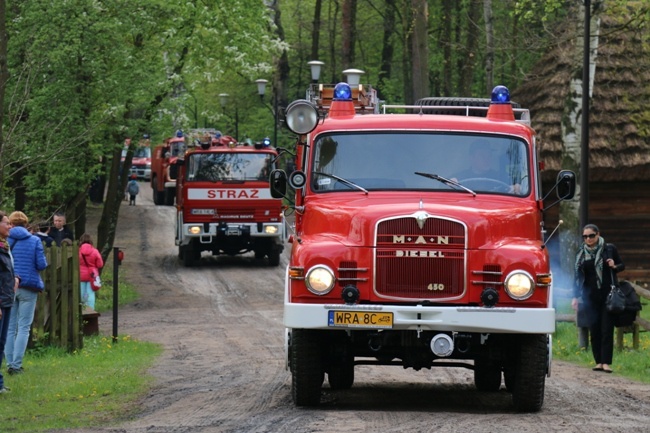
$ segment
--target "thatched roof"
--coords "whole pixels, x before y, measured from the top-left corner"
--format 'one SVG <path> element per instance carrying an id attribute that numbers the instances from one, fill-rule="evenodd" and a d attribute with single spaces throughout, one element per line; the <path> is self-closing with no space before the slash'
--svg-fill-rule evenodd
<path id="1" fill-rule="evenodd" d="M 648 45 L 650 30 L 645 29 L 643 34 L 630 27 L 622 27 L 619 21 L 602 15 L 594 81 L 593 99 L 590 114 L 590 140 L 589 181 L 631 181 L 650 180 L 650 49 Z M 538 132 L 541 159 L 546 164 L 545 180 L 550 180 L 562 166 L 561 153 L 563 146 L 561 125 L 567 99 L 570 95 L 570 81 L 573 74 L 581 77 L 581 67 L 576 70 L 571 64 L 576 52 L 574 45 L 577 38 L 569 37 L 541 59 L 522 86 L 512 92 L 512 99 L 531 110 L 532 127 Z M 580 67 L 583 57 L 578 53 Z"/>

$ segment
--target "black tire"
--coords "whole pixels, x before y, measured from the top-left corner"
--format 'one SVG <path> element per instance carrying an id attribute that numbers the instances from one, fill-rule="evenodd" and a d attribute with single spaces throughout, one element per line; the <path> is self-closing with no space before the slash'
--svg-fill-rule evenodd
<path id="1" fill-rule="evenodd" d="M 474 380 L 477 390 L 484 392 L 494 392 L 499 391 L 501 384 L 501 367 L 493 362 L 481 359 L 477 359 L 474 363 Z"/>
<path id="2" fill-rule="evenodd" d="M 320 404 L 320 397 L 323 380 L 322 356 L 320 340 L 318 331 L 301 329 L 293 329 L 291 333 L 290 359 L 292 378 L 291 390 L 293 402 L 297 406 L 316 406 Z"/>
<path id="3" fill-rule="evenodd" d="M 547 373 L 548 359 L 548 352 L 547 335 L 527 335 L 520 338 L 518 344 L 518 354 L 516 362 L 514 366 L 514 380 L 512 392 L 513 403 L 517 411 L 522 412 L 536 412 L 540 410 L 543 404 L 545 387 L 545 378 Z"/>
<path id="4" fill-rule="evenodd" d="M 172 206 L 174 205 L 175 195 L 175 189 L 173 188 L 165 188 L 164 195 L 164 204 L 168 206 Z"/>
<path id="5" fill-rule="evenodd" d="M 164 189 L 162 192 L 157 190 L 156 188 L 157 178 L 153 176 L 152 181 L 153 201 L 155 205 L 162 205 L 164 200 Z"/>
<path id="6" fill-rule="evenodd" d="M 178 259 L 182 261 L 184 260 L 184 247 L 179 245 L 178 250 Z"/>
<path id="7" fill-rule="evenodd" d="M 276 267 L 280 265 L 281 250 L 277 245 L 273 245 L 275 246 L 272 246 L 268 255 L 269 265 L 270 266 Z"/>
<path id="8" fill-rule="evenodd" d="M 507 391 L 511 393 L 513 392 L 515 380 L 515 370 L 514 366 L 504 366 L 503 373 L 504 383 Z"/>
<path id="9" fill-rule="evenodd" d="M 341 390 L 350 389 L 354 382 L 354 360 L 352 356 L 347 356 L 342 360 L 335 361 L 329 366 L 328 379 L 331 389 L 336 390 Z"/>
<path id="10" fill-rule="evenodd" d="M 188 245 L 182 247 L 184 251 L 183 252 L 183 263 L 185 267 L 191 267 L 194 265 L 195 261 L 195 253 L 193 244 L 192 240 Z"/>

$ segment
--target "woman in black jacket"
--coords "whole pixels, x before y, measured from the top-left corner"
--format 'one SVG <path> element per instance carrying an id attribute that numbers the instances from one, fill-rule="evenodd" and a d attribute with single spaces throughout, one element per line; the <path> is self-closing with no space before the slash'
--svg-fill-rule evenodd
<path id="1" fill-rule="evenodd" d="M 577 250 L 575 265 L 575 272 L 576 280 L 574 297 L 572 301 L 572 307 L 577 310 L 579 301 L 581 303 L 580 308 L 585 310 L 590 331 L 592 351 L 596 365 L 592 370 L 612 373 L 611 367 L 613 355 L 613 337 L 614 323 L 612 317 L 604 306 L 612 284 L 617 284 L 617 273 L 624 270 L 625 266 L 622 261 L 616 248 L 613 244 L 607 244 L 600 234 L 597 226 L 593 224 L 587 224 L 583 229 L 583 245 Z"/>
<path id="2" fill-rule="evenodd" d="M 18 284 L 14 271 L 9 245 L 7 240 L 11 226 L 8 217 L 4 212 L 0 211 L 0 368 L 4 357 L 4 348 L 6 340 L 11 311 L 14 301 L 15 289 Z M 0 394 L 9 391 L 4 385 L 4 378 L 0 370 Z"/>

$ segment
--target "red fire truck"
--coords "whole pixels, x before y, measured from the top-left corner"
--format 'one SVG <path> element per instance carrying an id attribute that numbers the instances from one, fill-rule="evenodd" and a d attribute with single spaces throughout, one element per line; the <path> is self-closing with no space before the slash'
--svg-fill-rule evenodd
<path id="1" fill-rule="evenodd" d="M 176 194 L 176 180 L 178 172 L 177 161 L 179 155 L 183 152 L 185 144 L 185 136 L 180 129 L 174 137 L 167 138 L 162 144 L 155 147 L 153 151 L 151 163 L 151 185 L 153 192 L 153 200 L 156 205 L 163 205 L 173 206 Z"/>
<path id="2" fill-rule="evenodd" d="M 140 179 L 149 180 L 151 176 L 151 159 L 150 136 L 145 134 L 143 138 L 134 149 L 132 164 L 129 173 L 131 175 L 135 174 L 139 180 Z M 125 145 L 121 156 L 123 162 L 124 160 L 130 143 L 130 139 L 125 140 Z"/>
<path id="3" fill-rule="evenodd" d="M 203 250 L 215 254 L 239 255 L 253 250 L 256 259 L 268 258 L 269 265 L 278 267 L 285 240 L 284 217 L 282 210 L 282 200 L 271 197 L 269 190 L 269 174 L 274 169 L 278 153 L 270 144 L 269 139 L 252 146 L 238 143 L 231 137 L 219 133 L 195 139 L 193 145 L 187 151 L 179 156 L 176 198 L 177 218 L 175 241 L 179 248 L 179 257 L 186 267 L 198 264 Z"/>
<path id="4" fill-rule="evenodd" d="M 459 98 L 427 98 L 412 106 L 383 106 L 381 113 L 375 90 L 368 86 L 340 83 L 335 86 L 311 85 L 307 99 L 295 101 L 286 109 L 286 124 L 298 137 L 295 156 L 296 170 L 289 175 L 279 169 L 271 173 L 271 190 L 273 197 L 285 197 L 288 183 L 294 190 L 295 227 L 289 238 L 293 250 L 286 271 L 284 306 L 288 367 L 292 374 L 291 396 L 298 407 L 318 405 L 325 376 L 331 389 L 347 389 L 353 385 L 355 365 L 392 365 L 415 369 L 456 366 L 472 369 L 478 391 L 496 392 L 504 381 L 517 411 L 538 411 L 543 405 L 545 378 L 550 373 L 551 339 L 555 326 L 550 267 L 542 215 L 544 210 L 534 130 L 530 126 L 528 110 L 513 108 L 506 87 L 496 86 L 491 99 Z M 575 174 L 561 170 L 556 183 L 557 202 L 574 197 Z"/>

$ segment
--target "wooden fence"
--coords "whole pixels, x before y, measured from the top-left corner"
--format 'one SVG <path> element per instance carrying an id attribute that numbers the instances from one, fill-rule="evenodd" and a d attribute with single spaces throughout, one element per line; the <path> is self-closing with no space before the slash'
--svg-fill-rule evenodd
<path id="1" fill-rule="evenodd" d="M 621 350 L 624 348 L 623 342 L 624 342 L 624 333 L 633 333 L 633 348 L 636 350 L 639 346 L 639 337 L 640 327 L 646 331 L 650 331 L 650 322 L 642 318 L 637 313 L 637 317 L 633 325 L 629 327 L 616 328 L 616 349 Z M 636 292 L 642 300 L 650 300 L 650 291 L 643 288 L 631 282 L 629 282 L 634 288 Z M 556 314 L 556 321 L 563 322 L 576 322 L 576 317 L 575 312 L 571 314 Z M 583 340 L 587 337 L 581 335 L 579 339 Z"/>
<path id="2" fill-rule="evenodd" d="M 70 352 L 83 348 L 82 316 L 80 296 L 78 244 L 55 247 L 45 248 L 46 257 L 49 265 L 41 274 L 45 284 L 45 291 L 38 297 L 34 321 L 32 325 L 32 340 L 44 345 L 53 345 L 66 348 Z"/>

